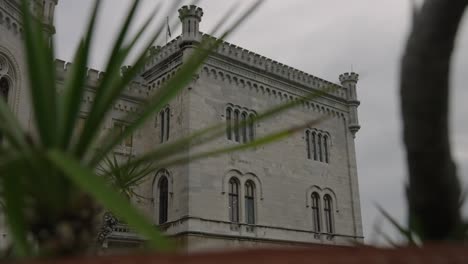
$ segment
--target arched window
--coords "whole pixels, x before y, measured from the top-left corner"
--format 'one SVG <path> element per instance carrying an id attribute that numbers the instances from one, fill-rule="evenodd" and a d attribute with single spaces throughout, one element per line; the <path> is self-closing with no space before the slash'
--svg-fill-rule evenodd
<path id="1" fill-rule="evenodd" d="M 247 141 L 248 143 L 247 132 L 247 113 L 245 112 L 243 112 L 241 117 L 242 127 L 242 142 L 246 143 Z"/>
<path id="2" fill-rule="evenodd" d="M 3 97 L 1 98 L 7 102 L 8 100 L 9 91 L 10 89 L 8 80 L 5 78 L 1 78 L 0 81 L 0 96 Z"/>
<path id="3" fill-rule="evenodd" d="M 307 157 L 309 159 L 311 159 L 311 144 L 310 131 L 306 131 L 306 141 Z"/>
<path id="4" fill-rule="evenodd" d="M 231 178 L 229 182 L 229 218 L 231 222 L 238 223 L 239 221 L 239 181 L 235 178 Z"/>
<path id="5" fill-rule="evenodd" d="M 312 142 L 313 152 L 313 156 L 314 160 L 317 160 L 317 153 L 316 138 L 316 134 L 314 131 L 312 134 Z"/>
<path id="6" fill-rule="evenodd" d="M 163 224 L 167 222 L 168 218 L 168 194 L 169 196 L 168 187 L 168 180 L 166 176 L 162 176 L 164 177 L 161 177 L 158 184 L 159 200 L 159 224 Z"/>
<path id="7" fill-rule="evenodd" d="M 313 231 L 318 233 L 321 232 L 321 225 L 320 206 L 320 197 L 318 193 L 317 192 L 313 192 L 311 197 L 312 211 Z"/>
<path id="8" fill-rule="evenodd" d="M 249 130 L 249 139 L 250 141 L 254 141 L 254 132 L 255 134 L 254 129 L 254 121 L 255 119 L 253 114 L 250 114 L 249 117 L 249 122 L 248 126 Z"/>
<path id="9" fill-rule="evenodd" d="M 160 143 L 163 143 L 164 141 L 165 124 L 165 115 L 164 111 L 161 111 L 159 115 L 160 115 Z"/>
<path id="10" fill-rule="evenodd" d="M 226 131 L 228 140 L 231 140 L 232 138 L 232 110 L 231 108 L 227 108 L 226 111 Z"/>
<path id="11" fill-rule="evenodd" d="M 170 108 L 168 107 L 164 109 L 159 113 L 160 125 L 160 143 L 163 143 L 169 140 L 170 128 Z"/>
<path id="12" fill-rule="evenodd" d="M 324 205 L 325 221 L 326 229 L 327 233 L 332 234 L 334 233 L 333 216 L 333 210 L 332 197 L 328 194 L 324 196 Z"/>
<path id="13" fill-rule="evenodd" d="M 165 113 L 166 123 L 165 121 L 166 125 L 165 131 L 166 129 L 165 136 L 165 140 L 167 141 L 169 140 L 170 128 L 170 109 L 168 108 L 166 108 Z"/>
<path id="14" fill-rule="evenodd" d="M 236 142 L 238 142 L 240 141 L 239 128 L 239 116 L 240 114 L 238 110 L 235 110 L 234 113 L 234 137 Z"/>
<path id="15" fill-rule="evenodd" d="M 254 127 L 255 117 L 253 113 L 249 113 L 249 111 L 241 108 L 237 106 L 228 105 L 226 109 L 226 129 L 227 139 L 240 143 L 247 143 L 253 141 L 255 136 Z"/>
<path id="16" fill-rule="evenodd" d="M 245 216 L 246 223 L 251 225 L 255 224 L 255 186 L 253 182 L 251 181 L 247 181 L 245 185 L 245 211 L 246 215 Z"/>
<path id="17" fill-rule="evenodd" d="M 322 135 L 320 134 L 318 134 L 318 144 L 317 142 L 318 147 L 319 161 L 322 162 L 323 160 L 322 145 Z"/>
<path id="18" fill-rule="evenodd" d="M 328 136 L 326 135 L 324 135 L 323 140 L 324 156 L 325 162 L 328 163 L 329 163 L 329 159 L 328 144 Z"/>

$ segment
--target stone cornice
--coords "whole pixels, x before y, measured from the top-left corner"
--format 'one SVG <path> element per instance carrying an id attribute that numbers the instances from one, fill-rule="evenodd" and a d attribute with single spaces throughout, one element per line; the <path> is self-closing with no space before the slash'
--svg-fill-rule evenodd
<path id="1" fill-rule="evenodd" d="M 317 92 L 323 91 L 327 86 L 317 83 L 313 86 L 307 86 L 303 84 L 292 81 L 270 73 L 266 71 L 257 69 L 238 61 L 233 60 L 230 58 L 219 56 L 219 54 L 214 54 L 207 60 L 207 64 L 212 64 L 213 66 L 226 67 L 233 72 L 262 83 L 266 85 L 275 86 L 276 89 L 286 90 L 284 88 L 290 89 L 290 91 L 285 91 L 293 94 L 300 90 L 300 93 Z M 346 105 L 347 104 L 346 93 L 339 97 L 333 90 L 335 89 L 344 88 L 335 84 L 333 84 L 331 88 L 332 92 L 324 94 L 321 97 Z"/>
<path id="2" fill-rule="evenodd" d="M 342 101 L 346 101 L 348 93 L 346 88 L 340 85 L 317 77 L 278 62 L 247 50 L 227 42 L 222 42 L 211 57 L 219 56 L 225 60 L 244 68 L 249 68 L 254 72 L 269 76 L 272 78 L 293 84 L 312 91 L 318 89 L 331 88 L 328 95 Z M 148 70 L 156 66 L 173 54 L 181 50 L 180 45 L 181 35 L 162 47 L 152 48 L 156 51 L 151 61 L 146 65 L 145 69 Z M 204 33 L 203 40 L 208 41 L 216 41 L 216 38 Z"/>
<path id="3" fill-rule="evenodd" d="M 163 75 L 177 68 L 183 63 L 182 56 L 183 56 L 182 52 L 176 52 L 161 60 L 150 68 L 145 70 L 142 76 L 146 81 L 151 82 L 159 78 Z"/>
<path id="4" fill-rule="evenodd" d="M 239 67 L 234 64 L 229 64 L 229 62 L 221 61 L 216 58 L 212 57 L 206 61 L 206 62 L 202 69 L 202 75 L 222 82 L 233 83 L 233 86 L 243 89 L 245 87 L 256 91 L 261 96 L 271 96 L 278 101 L 296 100 L 306 95 L 310 90 L 304 88 L 298 87 L 293 84 L 282 82 L 265 75 L 261 75 L 246 68 Z M 326 98 L 322 95 L 322 100 L 314 100 L 302 104 L 303 108 L 308 111 L 313 111 L 339 118 L 345 118 L 348 114 L 349 110 L 346 101 L 331 97 L 325 94 Z M 343 106 L 338 108 L 324 103 L 323 99 L 338 103 Z"/>
<path id="5" fill-rule="evenodd" d="M 215 51 L 215 53 L 231 59 L 237 62 L 269 74 L 276 77 L 300 84 L 306 87 L 318 89 L 325 87 L 333 87 L 332 92 L 331 93 L 338 97 L 347 98 L 346 88 L 340 85 L 325 80 L 309 74 L 260 55 L 227 42 L 223 42 Z M 213 41 L 218 40 L 210 35 L 205 34 L 203 39 L 210 39 Z"/>

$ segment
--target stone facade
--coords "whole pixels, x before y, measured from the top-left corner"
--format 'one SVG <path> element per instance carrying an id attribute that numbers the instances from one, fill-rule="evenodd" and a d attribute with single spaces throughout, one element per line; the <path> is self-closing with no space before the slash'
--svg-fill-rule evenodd
<path id="1" fill-rule="evenodd" d="M 356 95 L 357 73 L 347 73 L 340 76 L 340 85 L 326 81 L 228 43 L 224 41 L 204 64 L 195 79 L 159 114 L 133 135 L 131 144 L 124 144 L 114 151 L 123 156 L 138 155 L 213 124 L 229 122 L 232 126 L 229 134 L 210 143 L 208 148 L 234 146 L 279 130 L 306 123 L 311 120 L 324 118 L 322 122 L 279 142 L 241 152 L 195 161 L 189 164 L 172 168 L 162 168 L 139 187 L 139 193 L 151 200 L 135 200 L 135 204 L 169 235 L 174 237 L 188 251 L 220 248 L 287 245 L 331 244 L 346 245 L 363 241 L 354 138 L 360 127 L 357 114 L 358 101 Z M 140 105 L 164 84 L 188 58 L 198 43 L 213 38 L 200 32 L 199 27 L 203 14 L 200 8 L 186 5 L 179 10 L 183 34 L 163 47 L 154 47 L 151 52 L 153 57 L 140 76 L 127 88 L 114 107 L 102 129 L 109 130 L 117 123 L 125 123 L 124 117 L 131 112 L 137 112 Z M 26 87 L 27 73 L 25 69 L 21 40 L 21 26 L 17 1 L 0 0 L 0 65 L 9 65 L 8 74 L 0 68 L 0 77 L 8 81 L 8 102 L 25 127 L 31 127 L 32 116 Z M 328 89 L 327 93 L 272 118 L 255 122 L 243 130 L 238 128 L 235 121 L 257 115 L 277 105 L 299 99 L 311 92 Z M 140 239 L 125 226 L 119 224 L 104 245 L 108 247 L 127 247 L 138 244 Z M 93 101 L 96 86 L 102 73 L 93 69 L 88 69 L 87 93 L 83 96 L 82 115 L 84 119 Z M 46 33 L 54 34 L 52 23 L 56 1 L 45 1 L 46 9 L 38 2 L 35 8 L 43 13 Z M 70 68 L 69 63 L 57 60 L 57 82 L 60 90 Z M 233 178 L 238 186 L 237 195 L 232 190 Z M 200 150 L 191 148 L 187 154 L 192 155 Z M 246 184 L 250 184 L 253 194 L 247 193 Z"/>

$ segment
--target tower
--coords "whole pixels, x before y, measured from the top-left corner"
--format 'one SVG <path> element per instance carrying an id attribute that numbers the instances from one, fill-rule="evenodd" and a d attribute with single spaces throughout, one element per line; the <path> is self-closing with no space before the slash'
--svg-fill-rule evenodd
<path id="1" fill-rule="evenodd" d="M 29 103 L 27 91 L 27 66 L 25 63 L 25 58 L 23 46 L 23 30 L 21 0 L 0 0 L 0 37 L 0 75 L 0 88 L 3 99 L 7 101 L 11 108 L 18 116 L 23 126 L 28 127 L 31 113 Z M 32 0 L 28 2 L 30 12 L 41 21 L 43 31 L 50 41 L 55 32 L 55 28 L 53 24 L 55 8 L 59 0 Z"/>
<path id="2" fill-rule="evenodd" d="M 339 78 L 341 85 L 348 90 L 348 104 L 350 108 L 350 113 L 349 128 L 354 137 L 360 129 L 360 127 L 357 110 L 360 104 L 359 100 L 357 99 L 357 95 L 356 86 L 359 79 L 359 75 L 353 72 L 348 73 L 340 74 Z"/>
<path id="3" fill-rule="evenodd" d="M 44 26 L 44 31 L 50 36 L 51 36 L 55 34 L 54 19 L 55 8 L 58 2 L 58 0 L 43 0 L 41 5 L 40 3 L 39 5 L 39 9 L 38 9 L 40 13 L 37 15 L 42 19 Z"/>
<path id="4" fill-rule="evenodd" d="M 199 30 L 199 25 L 201 21 L 203 14 L 203 10 L 195 5 L 191 5 L 189 6 L 184 6 L 179 9 L 179 17 L 181 21 L 182 25 L 182 35 L 181 46 L 192 45 L 201 41 L 201 34 Z"/>
<path id="5" fill-rule="evenodd" d="M 191 84 L 157 116 L 154 127 L 147 131 L 156 135 L 141 138 L 146 142 L 143 146 L 152 146 L 195 133 L 219 122 L 226 122 L 226 132 L 224 136 L 214 139 L 200 149 L 214 149 L 244 144 L 265 136 L 279 129 L 291 127 L 315 118 L 325 120 L 307 128 L 289 138 L 264 147 L 197 160 L 172 168 L 159 168 L 149 184 L 141 187 L 142 195 L 153 198 L 146 211 L 154 213 L 155 224 L 179 241 L 187 251 L 243 246 L 300 245 L 310 244 L 347 245 L 352 240 L 363 241 L 354 142 L 353 136 L 360 128 L 357 116 L 358 101 L 356 95 L 357 73 L 343 74 L 340 78 L 342 84 L 338 85 L 272 60 L 227 42 L 223 41 L 204 63 Z M 195 6 L 184 6 L 179 11 L 179 17 L 182 23 L 182 35 L 162 47 L 153 48 L 153 58 L 143 74 L 150 90 L 157 91 L 183 64 L 185 59 L 203 39 L 217 39 L 198 31 L 203 13 L 202 9 Z M 333 87 L 334 89 L 270 120 L 255 121 L 257 115 L 281 103 L 291 102 L 324 87 Z M 187 156 L 201 151 L 196 147 L 188 147 Z M 242 128 L 239 124 L 247 121 L 250 125 Z M 160 141 L 153 144 L 149 141 L 159 137 Z"/>

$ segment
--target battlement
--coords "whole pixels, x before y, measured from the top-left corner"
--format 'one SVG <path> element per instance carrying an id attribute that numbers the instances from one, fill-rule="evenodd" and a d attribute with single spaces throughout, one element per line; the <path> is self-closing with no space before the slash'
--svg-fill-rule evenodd
<path id="1" fill-rule="evenodd" d="M 346 82 L 355 82 L 357 83 L 359 79 L 359 74 L 352 72 L 348 73 L 340 74 L 339 79 L 342 84 Z"/>
<path id="2" fill-rule="evenodd" d="M 180 36 L 169 42 L 169 43 L 162 47 L 158 46 L 153 46 L 149 55 L 153 57 L 147 63 L 144 68 L 144 72 L 151 69 L 169 57 L 181 50 L 180 47 L 180 42 L 181 38 Z"/>
<path id="3" fill-rule="evenodd" d="M 268 58 L 243 48 L 227 42 L 222 42 L 214 52 L 214 53 L 263 71 L 266 73 L 277 76 L 313 89 L 322 89 L 326 88 L 330 90 L 329 94 L 346 99 L 347 97 L 347 88 L 340 85 L 320 78 Z M 152 58 L 145 67 L 145 71 L 148 71 L 174 54 L 181 50 L 180 46 L 181 40 L 180 36 L 162 47 L 152 47 Z M 218 39 L 208 34 L 203 34 L 203 41 L 215 41 Z M 356 73 L 351 73 L 350 76 L 358 77 Z M 349 75 L 343 74 L 344 78 Z"/>
<path id="4" fill-rule="evenodd" d="M 218 54 L 268 73 L 290 81 L 295 82 L 307 87 L 315 89 L 322 89 L 326 88 L 330 89 L 330 94 L 342 98 L 346 98 L 346 88 L 340 85 L 320 78 L 268 58 L 227 42 L 223 42 L 217 49 L 215 52 Z M 204 34 L 202 39 L 214 41 L 216 38 L 206 34 Z"/>
<path id="5" fill-rule="evenodd" d="M 198 7 L 194 5 L 189 5 L 191 6 L 184 6 L 179 9 L 179 18 L 182 20 L 188 17 L 194 17 L 199 19 L 200 20 L 204 13 L 203 12 L 202 8 Z"/>
<path id="6" fill-rule="evenodd" d="M 142 79 L 140 82 L 138 77 L 137 79 L 133 81 L 125 88 L 123 95 L 138 100 L 145 100 L 149 96 L 149 92 L 146 85 Z M 57 79 L 62 81 L 66 79 L 72 67 L 72 63 L 57 59 L 55 61 L 56 73 Z M 88 68 L 86 78 L 86 85 L 92 88 L 96 88 L 103 77 L 105 73 L 96 69 Z M 123 66 L 121 69 L 121 73 L 128 69 L 129 66 Z"/>

